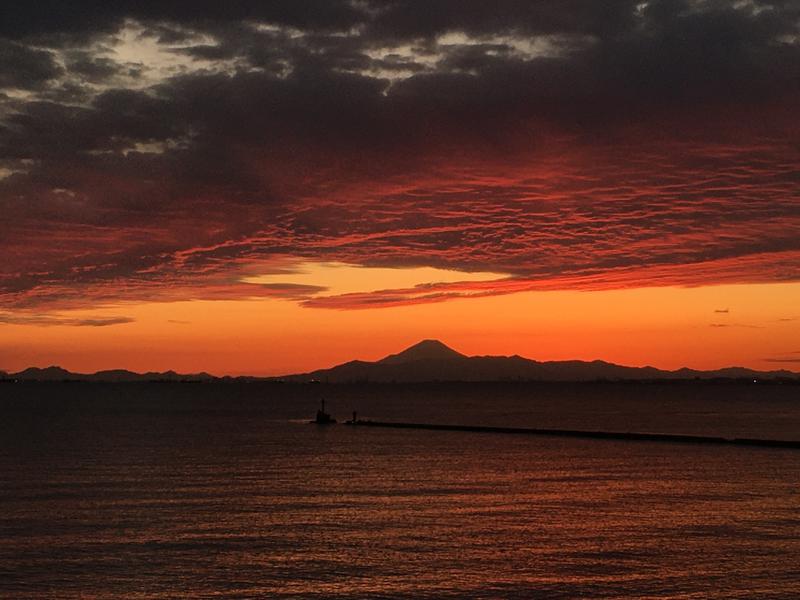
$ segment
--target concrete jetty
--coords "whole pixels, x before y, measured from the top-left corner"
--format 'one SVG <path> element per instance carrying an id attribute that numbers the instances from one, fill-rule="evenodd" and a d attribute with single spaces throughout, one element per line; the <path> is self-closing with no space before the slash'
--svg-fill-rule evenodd
<path id="1" fill-rule="evenodd" d="M 658 442 L 747 446 L 800 449 L 800 441 L 747 438 L 729 438 L 717 436 L 706 436 L 696 435 L 626 432 L 559 429 L 503 427 L 399 422 L 389 422 L 366 420 L 352 420 L 345 423 L 350 426 L 443 431 L 453 431 L 479 433 L 489 433 L 596 439 Z"/>

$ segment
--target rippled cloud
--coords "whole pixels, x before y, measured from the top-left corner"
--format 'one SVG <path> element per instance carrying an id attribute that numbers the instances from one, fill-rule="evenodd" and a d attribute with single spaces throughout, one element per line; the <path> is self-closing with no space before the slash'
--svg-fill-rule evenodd
<path id="1" fill-rule="evenodd" d="M 172 3 L 145 8 L 139 3 L 80 3 L 46 12 L 30 3 L 0 25 L 0 252 L 0 305 L 7 310 L 54 310 L 134 301 L 279 297 L 313 306 L 344 309 L 387 306 L 541 289 L 579 289 L 800 280 L 800 123 L 795 115 L 800 93 L 800 10 L 790 3 L 758 2 L 572 2 L 555 10 L 546 3 L 436 1 L 423 8 L 406 2 L 345 2 L 197 3 L 189 12 Z M 320 285 L 253 285 L 247 278 L 289 268 L 299 260 L 391 268 L 422 267 L 503 274 L 494 280 L 453 282 L 337 295 Z"/>

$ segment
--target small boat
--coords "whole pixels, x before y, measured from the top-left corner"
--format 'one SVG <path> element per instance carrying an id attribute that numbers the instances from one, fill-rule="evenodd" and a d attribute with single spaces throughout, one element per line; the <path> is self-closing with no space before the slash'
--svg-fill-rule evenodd
<path id="1" fill-rule="evenodd" d="M 321 408 L 317 411 L 315 420 L 311 421 L 311 423 L 321 425 L 325 425 L 334 424 L 337 422 L 335 418 L 331 417 L 330 413 L 325 412 L 325 400 L 321 398 Z"/>

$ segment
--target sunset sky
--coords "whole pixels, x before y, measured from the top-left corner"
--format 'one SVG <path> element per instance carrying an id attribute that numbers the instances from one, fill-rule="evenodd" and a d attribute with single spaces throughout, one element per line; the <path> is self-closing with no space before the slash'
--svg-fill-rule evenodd
<path id="1" fill-rule="evenodd" d="M 562 0 L 558 1 L 486 0 L 338 0 L 149 2 L 99 1 L 4 3 L 0 10 L 0 370 L 57 364 L 81 373 L 112 368 L 228 374 L 276 374 L 309 370 L 356 358 L 374 360 L 425 338 L 438 338 L 465 354 L 518 354 L 538 360 L 584 359 L 669 368 L 730 366 L 800 370 L 800 7 L 795 0 Z"/>

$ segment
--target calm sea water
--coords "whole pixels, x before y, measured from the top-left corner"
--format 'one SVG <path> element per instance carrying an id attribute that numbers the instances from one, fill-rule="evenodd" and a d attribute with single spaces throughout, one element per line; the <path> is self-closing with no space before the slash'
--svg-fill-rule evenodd
<path id="1" fill-rule="evenodd" d="M 793 450 L 507 436 L 495 434 L 319 427 L 305 424 L 323 393 L 340 419 L 354 409 L 373 418 L 800 438 L 800 387 L 782 386 L 391 386 L 139 385 L 29 384 L 0 386 L 0 598 L 155 598 L 574 598 L 800 598 L 800 452 Z"/>

